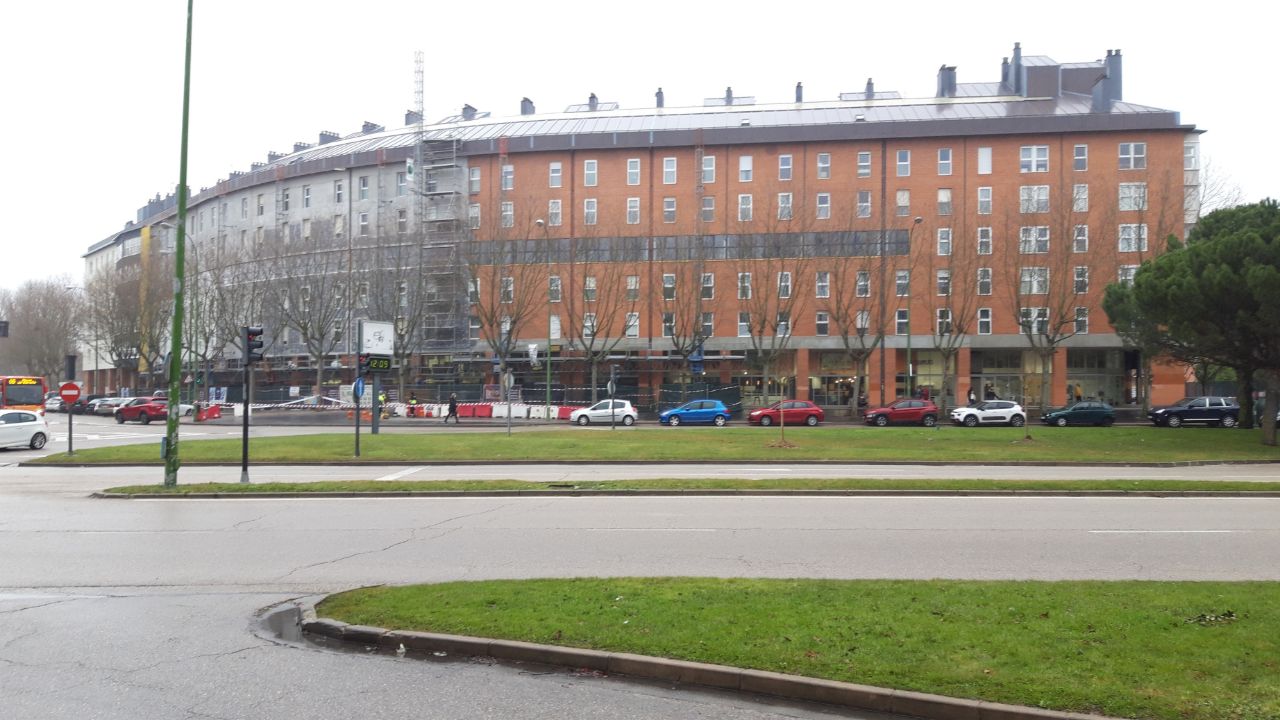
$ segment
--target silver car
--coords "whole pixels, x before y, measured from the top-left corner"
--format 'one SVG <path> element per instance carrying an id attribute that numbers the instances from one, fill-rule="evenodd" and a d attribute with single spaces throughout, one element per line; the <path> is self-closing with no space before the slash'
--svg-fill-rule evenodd
<path id="1" fill-rule="evenodd" d="M 42 416 L 30 411 L 20 410 L 0 411 L 0 448 L 15 447 L 20 446 L 38 450 L 44 447 L 49 437 L 49 430 L 47 420 Z"/>
<path id="2" fill-rule="evenodd" d="M 970 427 L 981 425 L 1006 424 L 1019 427 L 1024 425 L 1026 416 L 1022 407 L 1018 404 L 1011 401 L 995 400 L 989 400 L 970 406 L 957 407 L 951 411 L 951 418 L 953 423 Z"/>
<path id="3" fill-rule="evenodd" d="M 628 426 L 634 425 L 638 417 L 638 413 L 629 401 L 613 399 L 601 401 L 590 407 L 573 411 L 570 416 L 570 421 L 581 426 L 585 426 L 595 423 L 602 423 L 607 424 L 613 422 Z"/>

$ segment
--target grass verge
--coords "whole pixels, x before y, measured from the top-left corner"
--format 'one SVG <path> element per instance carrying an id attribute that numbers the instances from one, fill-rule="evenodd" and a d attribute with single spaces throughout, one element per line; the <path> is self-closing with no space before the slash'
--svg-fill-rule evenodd
<path id="1" fill-rule="evenodd" d="M 1280 583 L 847 581 L 686 578 L 589 578 L 585 579 L 469 582 L 359 589 L 327 598 L 318 614 L 356 624 L 507 639 L 651 655 L 1069 711 L 1164 720 L 1269 720 L 1280 716 Z"/>
<path id="2" fill-rule="evenodd" d="M 1020 428 L 960 428 L 947 426 L 936 429 L 912 428 L 865 429 L 844 427 L 790 428 L 786 437 L 795 447 L 776 447 L 778 428 L 688 428 L 630 429 L 616 432 L 570 428 L 505 435 L 499 432 L 435 433 L 387 433 L 361 438 L 361 458 L 354 458 L 354 440 L 350 433 L 254 438 L 250 446 L 251 462 L 292 463 L 386 461 L 408 463 L 442 461 L 487 462 L 553 461 L 778 461 L 1039 462 L 1094 463 L 1239 460 L 1250 461 L 1280 461 L 1280 448 L 1262 445 L 1260 431 L 1199 428 L 1176 429 L 1145 427 L 1081 428 L 1032 428 L 1030 441 Z M 161 464 L 154 444 L 82 449 L 73 457 L 57 453 L 32 463 L 112 463 Z M 241 450 L 240 439 L 183 441 L 180 454 L 184 462 L 239 463 Z"/>

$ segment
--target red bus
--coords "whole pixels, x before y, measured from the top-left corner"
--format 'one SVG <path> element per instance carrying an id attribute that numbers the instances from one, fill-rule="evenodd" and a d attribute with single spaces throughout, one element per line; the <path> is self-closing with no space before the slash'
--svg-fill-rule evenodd
<path id="1" fill-rule="evenodd" d="M 14 408 L 43 411 L 43 405 L 47 389 L 44 378 L 32 376 L 0 376 L 0 407 L 5 409 Z"/>

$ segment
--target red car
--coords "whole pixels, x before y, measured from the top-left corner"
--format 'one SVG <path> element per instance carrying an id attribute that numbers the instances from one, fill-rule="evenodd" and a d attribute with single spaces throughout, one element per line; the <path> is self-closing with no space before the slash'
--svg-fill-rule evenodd
<path id="1" fill-rule="evenodd" d="M 797 400 L 786 400 L 751 412 L 747 418 L 749 423 L 769 426 L 778 423 L 785 419 L 785 425 L 797 425 L 804 424 L 810 426 L 815 426 L 824 421 L 825 417 L 824 411 L 812 402 Z"/>
<path id="2" fill-rule="evenodd" d="M 867 410 L 864 422 L 882 427 L 890 424 L 919 424 L 929 427 L 936 425 L 939 411 L 935 404 L 930 400 L 905 399 L 897 401 L 886 407 Z"/>
<path id="3" fill-rule="evenodd" d="M 163 398 L 135 398 L 114 410 L 114 416 L 118 424 L 136 420 L 145 425 L 154 420 L 163 421 L 167 419 L 167 401 Z"/>

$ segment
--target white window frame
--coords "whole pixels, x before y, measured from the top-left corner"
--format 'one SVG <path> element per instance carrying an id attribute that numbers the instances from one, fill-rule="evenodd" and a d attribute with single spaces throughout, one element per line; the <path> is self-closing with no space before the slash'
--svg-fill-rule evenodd
<path id="1" fill-rule="evenodd" d="M 738 222 L 748 222 L 752 220 L 753 214 L 752 194 L 738 194 Z"/>
<path id="2" fill-rule="evenodd" d="M 990 215 L 993 211 L 993 187 L 983 187 L 977 188 L 977 214 L 982 215 Z"/>
<path id="3" fill-rule="evenodd" d="M 860 151 L 857 155 L 857 178 L 869 178 L 872 174 L 872 161 L 871 152 L 867 151 Z"/>
<path id="4" fill-rule="evenodd" d="M 990 147 L 977 147 L 977 174 L 982 175 L 990 175 L 993 171 L 993 149 Z"/>
<path id="5" fill-rule="evenodd" d="M 1073 236 L 1072 249 L 1073 253 L 1087 253 L 1089 246 L 1089 239 L 1088 226 L 1084 224 L 1078 224 L 1073 227 Z"/>
<path id="6" fill-rule="evenodd" d="M 830 193 L 818 193 L 816 200 L 816 219 L 821 220 L 826 220 L 831 218 L 831 197 Z"/>
<path id="7" fill-rule="evenodd" d="M 303 208 L 311 208 L 311 185 L 302 185 Z"/>
<path id="8" fill-rule="evenodd" d="M 514 226 L 514 203 L 510 201 L 505 201 L 500 203 L 501 223 L 501 227 L 506 228 L 510 228 Z"/>
<path id="9" fill-rule="evenodd" d="M 716 156 L 712 155 L 705 155 L 702 157 L 701 180 L 703 185 L 715 183 L 716 169 Z"/>
<path id="10" fill-rule="evenodd" d="M 628 275 L 626 278 L 626 300 L 630 302 L 638 301 L 640 296 L 640 275 Z"/>
<path id="11" fill-rule="evenodd" d="M 778 157 L 778 180 L 784 182 L 792 180 L 793 172 L 793 156 L 789 154 L 780 154 Z"/>
<path id="12" fill-rule="evenodd" d="M 750 320 L 750 312 L 741 311 L 738 313 L 737 332 L 737 337 L 751 337 Z"/>
<path id="13" fill-rule="evenodd" d="M 992 308 L 978 308 L 977 313 L 977 334 L 982 335 L 991 335 L 993 330 Z"/>
<path id="14" fill-rule="evenodd" d="M 561 188 L 563 185 L 563 166 L 561 162 L 550 162 L 548 168 L 548 188 Z"/>
<path id="15" fill-rule="evenodd" d="M 1089 266 L 1075 266 L 1073 272 L 1073 289 L 1075 294 L 1087 294 L 1089 291 Z"/>
<path id="16" fill-rule="evenodd" d="M 908 149 L 898 149 L 895 153 L 895 157 L 896 177 L 911 177 L 911 151 Z"/>
<path id="17" fill-rule="evenodd" d="M 703 300 L 713 300 L 715 296 L 715 277 L 714 273 L 702 273 L 700 281 L 700 298 Z"/>
<path id="18" fill-rule="evenodd" d="M 793 216 L 793 194 L 789 192 L 778 193 L 777 198 L 777 220 L 787 221 L 791 220 Z"/>
<path id="19" fill-rule="evenodd" d="M 857 196 L 857 218 L 868 218 L 872 217 L 872 193 L 868 190 L 859 190 Z"/>
<path id="20" fill-rule="evenodd" d="M 951 312 L 950 308 L 937 308 L 935 316 L 935 333 L 939 336 L 948 336 L 952 334 L 953 329 Z"/>
<path id="21" fill-rule="evenodd" d="M 638 186 L 641 182 L 641 158 L 627 158 L 626 181 L 628 186 Z"/>
<path id="22" fill-rule="evenodd" d="M 369 190 L 370 186 L 369 181 L 369 176 L 359 176 L 358 181 L 358 200 L 369 200 Z"/>
<path id="23" fill-rule="evenodd" d="M 1118 188 L 1118 210 L 1123 211 L 1144 211 L 1148 209 L 1147 202 L 1147 182 L 1134 182 L 1132 183 L 1119 183 Z"/>
<path id="24" fill-rule="evenodd" d="M 598 200 L 595 198 L 586 198 L 584 201 L 584 225 L 593 226 L 598 223 Z"/>
<path id="25" fill-rule="evenodd" d="M 1025 214 L 1036 213 L 1048 213 L 1050 209 L 1049 190 L 1049 185 L 1034 185 L 1030 186 L 1024 185 L 1019 188 L 1020 204 L 1020 212 Z"/>
<path id="26" fill-rule="evenodd" d="M 469 204 L 468 213 L 469 225 L 471 229 L 479 229 L 481 225 L 481 211 L 480 204 L 476 203 Z"/>
<path id="27" fill-rule="evenodd" d="M 584 302 L 595 302 L 598 297 L 598 282 L 596 276 L 585 276 L 583 286 L 583 298 Z"/>
<path id="28" fill-rule="evenodd" d="M 988 296 L 992 294 L 993 286 L 993 273 L 992 268 L 987 267 L 977 268 L 977 273 L 976 294 L 982 296 Z"/>
<path id="29" fill-rule="evenodd" d="M 481 190 L 481 169 L 478 167 L 469 167 L 468 190 L 470 194 L 478 194 Z"/>
<path id="30" fill-rule="evenodd" d="M 640 323 L 640 314 L 637 312 L 627 312 L 625 318 L 625 337 L 634 339 L 639 337 Z"/>
<path id="31" fill-rule="evenodd" d="M 563 221 L 562 202 L 560 199 L 549 200 L 548 207 L 548 226 L 553 227 L 561 226 Z"/>
<path id="32" fill-rule="evenodd" d="M 952 286 L 951 285 L 951 271 L 948 269 L 938 269 L 935 274 L 935 289 L 936 295 L 943 297 L 947 297 L 951 295 Z"/>
<path id="33" fill-rule="evenodd" d="M 953 172 L 953 156 L 951 147 L 939 148 L 937 152 L 938 156 L 938 165 L 937 174 L 940 176 L 950 176 Z"/>
<path id="34" fill-rule="evenodd" d="M 1021 307 L 1019 315 L 1019 327 L 1021 332 L 1033 334 L 1043 335 L 1047 334 L 1049 320 L 1047 307 Z"/>
<path id="35" fill-rule="evenodd" d="M 739 155 L 739 182 L 751 182 L 753 178 L 753 156 L 749 155 Z"/>
<path id="36" fill-rule="evenodd" d="M 815 336 L 821 337 L 825 337 L 829 335 L 830 325 L 830 313 L 825 311 L 817 311 L 815 314 Z"/>
<path id="37" fill-rule="evenodd" d="M 829 179 L 831 176 L 831 153 L 818 153 L 816 161 L 816 175 L 817 179 Z"/>
<path id="38" fill-rule="evenodd" d="M 1019 167 L 1021 173 L 1047 173 L 1049 169 L 1049 145 L 1028 145 L 1020 147 L 1020 163 Z"/>
<path id="39" fill-rule="evenodd" d="M 677 299 L 677 282 L 676 275 L 671 273 L 662 274 L 662 296 L 665 301 L 673 301 Z"/>
<path id="40" fill-rule="evenodd" d="M 1087 213 L 1089 209 L 1089 188 L 1088 184 L 1079 183 L 1073 185 L 1072 202 L 1072 212 Z"/>
<path id="41" fill-rule="evenodd" d="M 714 336 L 714 312 L 703 312 L 700 316 L 700 330 L 703 338 L 710 338 Z"/>
<path id="42" fill-rule="evenodd" d="M 911 274 L 909 269 L 895 270 L 894 283 L 895 281 L 895 297 L 908 297 L 910 294 L 910 276 Z"/>
<path id="43" fill-rule="evenodd" d="M 1139 267 L 1138 265 L 1122 265 L 1118 267 L 1117 277 L 1118 281 L 1121 285 L 1132 285 L 1134 277 Z"/>
<path id="44" fill-rule="evenodd" d="M 1019 243 L 1019 254 L 1042 254 L 1050 252 L 1050 226 L 1024 226 L 1020 228 Z"/>
<path id="45" fill-rule="evenodd" d="M 1076 144 L 1073 148 L 1073 171 L 1088 171 L 1088 144 Z"/>
<path id="46" fill-rule="evenodd" d="M 738 300 L 749 300 L 752 296 L 752 288 L 751 283 L 752 273 L 748 272 L 738 272 Z"/>
<path id="47" fill-rule="evenodd" d="M 514 165 L 511 164 L 501 165 L 501 189 L 505 191 L 509 191 L 514 189 Z"/>
<path id="48" fill-rule="evenodd" d="M 558 303 L 562 301 L 563 293 L 563 285 L 562 278 L 558 275 L 551 275 L 548 279 L 548 303 Z"/>
<path id="49" fill-rule="evenodd" d="M 700 218 L 702 222 L 709 223 L 714 222 L 715 218 L 715 196 L 704 196 L 702 199 L 702 205 L 700 209 Z"/>
<path id="50" fill-rule="evenodd" d="M 906 217 L 910 216 L 910 189 L 900 189 L 895 192 L 895 216 L 900 217 Z"/>
<path id="51" fill-rule="evenodd" d="M 663 184 L 669 185 L 677 183 L 677 157 L 663 157 Z"/>
<path id="52" fill-rule="evenodd" d="M 1076 306 L 1075 310 L 1074 325 L 1074 330 L 1076 334 L 1089 334 L 1089 307 Z"/>
<path id="53" fill-rule="evenodd" d="M 369 235 L 369 212 L 361 212 L 357 214 L 359 236 L 366 237 Z"/>
<path id="54" fill-rule="evenodd" d="M 951 256 L 953 249 L 953 245 L 952 228 L 938 228 L 936 233 L 937 247 L 937 256 Z"/>
<path id="55" fill-rule="evenodd" d="M 677 200 L 675 197 L 663 197 L 663 222 L 669 224 L 676 222 Z"/>
<path id="56" fill-rule="evenodd" d="M 562 335 L 562 331 L 561 316 L 558 314 L 551 314 L 549 320 L 549 325 L 550 339 L 561 339 Z"/>
<path id="57" fill-rule="evenodd" d="M 790 312 L 785 310 L 777 312 L 775 323 L 775 336 L 780 337 L 786 337 L 791 335 Z"/>
<path id="58" fill-rule="evenodd" d="M 977 255 L 993 255 L 993 232 L 990 226 L 977 227 Z"/>
<path id="59" fill-rule="evenodd" d="M 1141 170 L 1146 169 L 1147 161 L 1147 144 L 1144 142 L 1127 142 L 1119 144 L 1119 162 L 1118 169 L 1123 170 Z"/>
<path id="60" fill-rule="evenodd" d="M 816 271 L 815 278 L 815 297 L 819 299 L 830 298 L 830 271 Z"/>
<path id="61" fill-rule="evenodd" d="M 791 297 L 792 289 L 792 273 L 789 271 L 779 271 L 777 274 L 777 297 L 780 299 L 787 299 Z"/>
<path id="62" fill-rule="evenodd" d="M 938 214 L 941 216 L 947 216 L 951 215 L 953 211 L 952 190 L 948 188 L 938 188 L 937 193 Z"/>
<path id="63" fill-rule="evenodd" d="M 675 324 L 675 312 L 662 312 L 662 337 L 670 338 L 674 336 Z"/>
<path id="64" fill-rule="evenodd" d="M 1118 246 L 1119 252 L 1148 252 L 1148 239 L 1147 224 L 1141 224 L 1120 224 L 1118 234 Z"/>
<path id="65" fill-rule="evenodd" d="M 865 298 L 870 297 L 871 289 L 870 272 L 865 270 L 856 271 L 855 280 L 855 293 L 856 297 Z"/>
<path id="66" fill-rule="evenodd" d="M 583 317 L 582 332 L 582 338 L 587 339 L 594 338 L 597 330 L 597 313 L 584 313 Z"/>
<path id="67" fill-rule="evenodd" d="M 594 187 L 598 185 L 598 160 L 594 159 L 584 159 L 583 164 L 583 187 Z"/>
<path id="68" fill-rule="evenodd" d="M 1020 272 L 1020 279 L 1019 292 L 1020 296 L 1037 295 L 1046 295 L 1049 290 L 1050 272 L 1048 267 L 1021 267 Z"/>
<path id="69" fill-rule="evenodd" d="M 500 302 L 504 304 L 509 304 L 514 302 L 514 278 L 509 276 L 501 278 L 500 291 Z"/>
<path id="70" fill-rule="evenodd" d="M 895 335 L 910 335 L 910 313 L 908 309 L 895 309 Z"/>
<path id="71" fill-rule="evenodd" d="M 631 197 L 627 199 L 626 224 L 631 225 L 636 225 L 640 224 L 640 197 Z"/>

